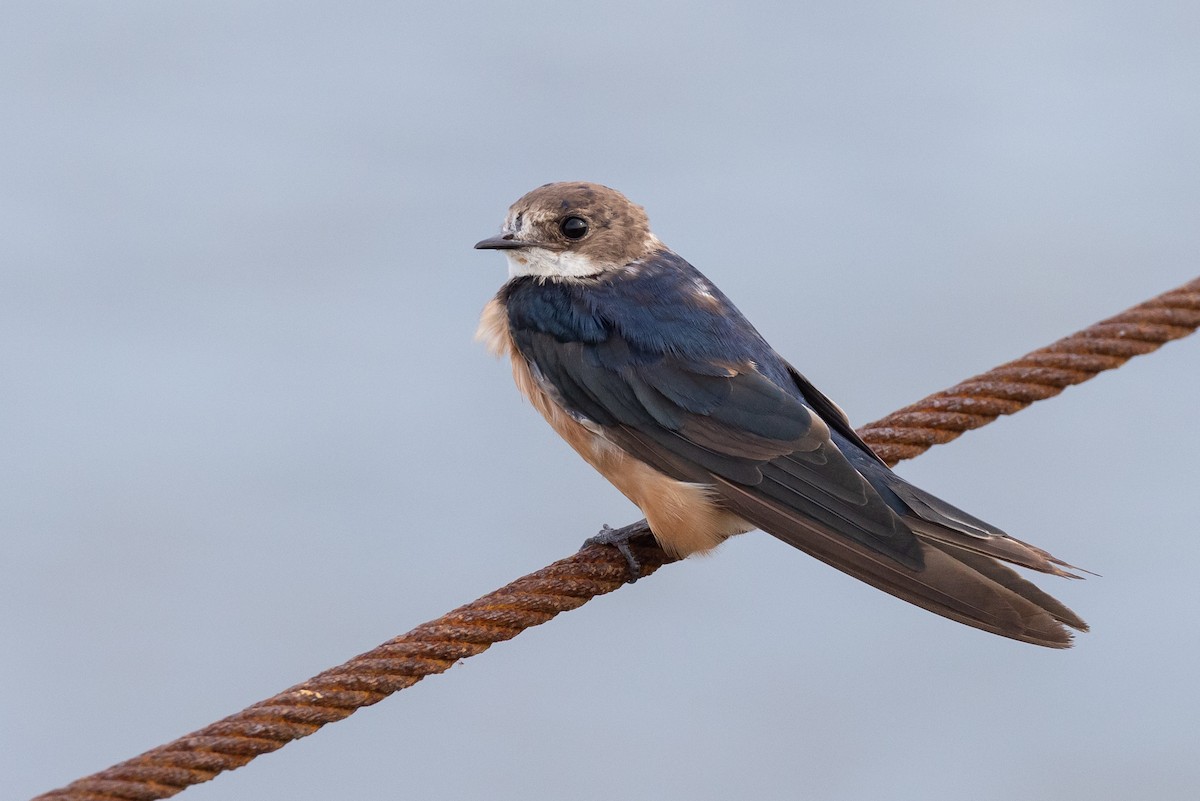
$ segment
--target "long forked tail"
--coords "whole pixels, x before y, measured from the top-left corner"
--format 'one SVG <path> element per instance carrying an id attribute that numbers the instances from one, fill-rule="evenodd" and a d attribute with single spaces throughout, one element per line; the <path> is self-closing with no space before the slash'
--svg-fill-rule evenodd
<path id="1" fill-rule="evenodd" d="M 1065 648 L 1072 644 L 1071 628 L 1087 631 L 1087 624 L 1070 609 L 992 557 L 951 543 L 934 539 L 922 531 L 916 531 L 923 565 L 915 569 L 843 535 L 769 498 L 754 494 L 734 483 L 721 481 L 724 490 L 737 504 L 738 512 L 770 534 L 850 575 L 924 609 L 965 624 L 1006 637 L 1048 647 Z M 1056 568 L 1049 571 L 1066 574 Z"/>

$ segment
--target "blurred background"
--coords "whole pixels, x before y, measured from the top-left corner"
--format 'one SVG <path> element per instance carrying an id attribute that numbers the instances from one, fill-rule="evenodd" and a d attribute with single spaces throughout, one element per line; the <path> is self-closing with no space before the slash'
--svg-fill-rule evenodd
<path id="1" fill-rule="evenodd" d="M 209 723 L 574 550 L 602 524 L 630 523 L 638 512 L 555 437 L 473 338 L 478 311 L 506 278 L 500 255 L 471 251 L 523 192 L 548 180 L 587 179 L 617 187 L 647 208 L 658 236 L 720 284 L 769 340 L 861 424 L 1200 274 L 1200 7 L 1193 3 L 690 3 L 6 2 L 0 11 L 0 688 L 0 796 L 17 799 L 50 789 Z M 348 797 L 646 799 L 1192 799 L 1200 780 L 1196 749 L 1200 534 L 1196 515 L 1200 339 L 1185 340 L 901 466 L 906 478 L 1104 578 L 1041 582 L 1094 625 L 1071 652 L 1047 651 L 964 628 L 874 591 L 757 532 L 589 605 L 187 795 L 193 801 Z"/>

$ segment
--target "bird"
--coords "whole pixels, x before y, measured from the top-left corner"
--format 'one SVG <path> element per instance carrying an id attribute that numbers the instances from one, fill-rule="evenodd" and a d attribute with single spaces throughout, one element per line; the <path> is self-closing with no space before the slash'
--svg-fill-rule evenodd
<path id="1" fill-rule="evenodd" d="M 892 471 L 855 432 L 842 410 L 781 356 L 708 278 L 661 242 L 651 230 L 645 210 L 614 189 L 590 182 L 557 182 L 530 191 L 511 205 L 499 234 L 476 243 L 475 249 L 500 251 L 506 256 L 509 278 L 482 311 L 477 336 L 495 356 L 508 357 L 517 388 L 561 438 L 640 509 L 658 545 L 677 559 L 710 551 L 725 539 L 757 528 L 878 589 L 954 621 L 1015 640 L 1055 648 L 1070 647 L 1074 630 L 1089 628 L 1077 614 L 1007 565 L 1078 579 L 1075 567 L 911 484 Z M 594 540 L 621 547 L 637 573 L 627 540 L 645 530 L 605 528 Z"/>

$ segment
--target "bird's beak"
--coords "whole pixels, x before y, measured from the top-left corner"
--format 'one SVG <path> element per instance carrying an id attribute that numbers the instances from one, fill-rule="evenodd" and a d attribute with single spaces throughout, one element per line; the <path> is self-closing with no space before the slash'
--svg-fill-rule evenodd
<path id="1" fill-rule="evenodd" d="M 485 239 L 478 242 L 474 245 L 474 249 L 487 249 L 500 250 L 519 249 L 531 245 L 532 243 L 514 239 L 513 234 L 506 234 L 501 236 L 497 236 Z"/>

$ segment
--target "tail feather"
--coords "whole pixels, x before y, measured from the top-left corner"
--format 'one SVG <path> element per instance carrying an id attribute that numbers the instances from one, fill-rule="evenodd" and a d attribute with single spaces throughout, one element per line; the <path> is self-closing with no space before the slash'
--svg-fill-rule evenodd
<path id="1" fill-rule="evenodd" d="M 1089 630 L 1087 623 L 1064 604 L 1010 568 L 983 554 L 943 542 L 927 542 L 927 543 L 941 550 L 992 581 L 1019 595 L 1045 611 L 1063 624 L 1084 632 Z"/>
<path id="2" fill-rule="evenodd" d="M 780 503 L 719 478 L 723 492 L 740 514 L 769 533 L 844 572 L 908 602 L 948 618 L 995 634 L 1048 647 L 1065 648 L 1071 645 L 1072 635 L 1067 626 L 1086 631 L 1086 624 L 1068 608 L 985 554 L 918 535 L 923 567 L 915 570 L 790 510 Z"/>
<path id="3" fill-rule="evenodd" d="M 1071 570 L 1082 570 L 1054 556 L 1046 551 L 1005 534 L 993 535 L 978 535 L 966 533 L 940 525 L 909 517 L 904 520 L 916 534 L 927 541 L 932 541 L 983 556 L 992 558 L 1056 576 L 1075 579 L 1084 578 Z"/>

